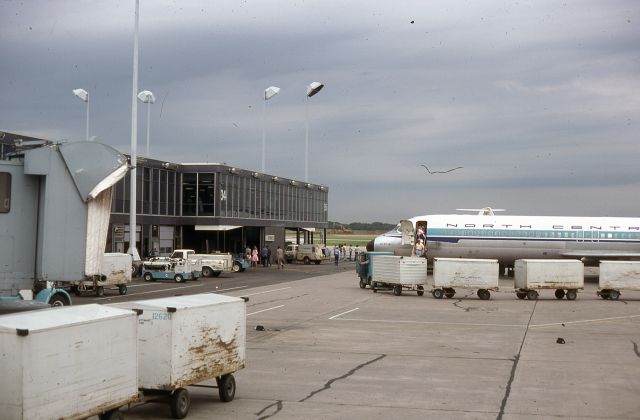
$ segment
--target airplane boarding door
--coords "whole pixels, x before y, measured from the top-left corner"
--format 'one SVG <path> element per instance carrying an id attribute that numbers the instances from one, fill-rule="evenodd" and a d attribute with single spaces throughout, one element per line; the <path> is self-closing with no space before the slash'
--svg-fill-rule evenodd
<path id="1" fill-rule="evenodd" d="M 400 223 L 400 229 L 402 237 L 402 241 L 401 244 L 404 245 L 413 246 L 415 239 L 415 232 L 412 221 L 406 220 L 402 220 Z"/>

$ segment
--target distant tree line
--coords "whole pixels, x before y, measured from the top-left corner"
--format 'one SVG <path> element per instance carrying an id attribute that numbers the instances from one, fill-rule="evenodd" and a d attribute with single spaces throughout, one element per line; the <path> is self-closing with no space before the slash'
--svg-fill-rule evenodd
<path id="1" fill-rule="evenodd" d="M 344 227 L 352 230 L 367 231 L 387 231 L 392 229 L 397 225 L 391 224 L 379 222 L 366 223 L 360 222 L 355 222 L 347 224 L 339 223 L 340 222 L 328 221 L 328 229 L 335 229 L 339 230 Z"/>

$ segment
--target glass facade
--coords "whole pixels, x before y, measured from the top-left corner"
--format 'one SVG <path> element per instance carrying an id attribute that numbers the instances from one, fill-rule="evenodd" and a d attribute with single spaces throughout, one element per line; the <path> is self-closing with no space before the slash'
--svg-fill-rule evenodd
<path id="1" fill-rule="evenodd" d="M 137 184 L 137 210 L 140 215 L 202 217 L 271 220 L 278 221 L 322 223 L 328 223 L 328 191 L 325 187 L 265 176 L 254 176 L 251 172 L 239 173 L 231 173 L 228 167 L 212 166 L 208 171 L 186 172 L 154 167 L 139 166 L 136 172 Z M 129 214 L 130 172 L 126 177 L 115 185 L 112 206 L 112 214 Z"/>

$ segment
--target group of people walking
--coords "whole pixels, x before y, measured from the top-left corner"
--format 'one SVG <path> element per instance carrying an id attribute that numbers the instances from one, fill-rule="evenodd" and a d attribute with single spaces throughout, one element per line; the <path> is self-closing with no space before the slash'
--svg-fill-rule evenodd
<path id="1" fill-rule="evenodd" d="M 263 267 L 270 267 L 272 264 L 272 254 L 271 250 L 269 246 L 264 246 L 259 252 L 257 246 L 253 246 L 253 248 L 246 247 L 245 252 L 245 261 L 253 267 L 257 267 L 261 262 Z M 284 267 L 284 252 L 282 248 L 278 245 L 276 252 L 275 261 L 279 269 Z"/>

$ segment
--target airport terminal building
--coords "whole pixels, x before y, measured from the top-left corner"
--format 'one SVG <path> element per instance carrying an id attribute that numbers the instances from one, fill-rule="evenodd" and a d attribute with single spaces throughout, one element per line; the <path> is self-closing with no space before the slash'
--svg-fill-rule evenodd
<path id="1" fill-rule="evenodd" d="M 328 187 L 238 168 L 222 164 L 181 164 L 138 157 L 136 174 L 137 216 L 136 238 L 138 250 L 143 258 L 152 255 L 168 255 L 173 249 L 188 248 L 205 253 L 218 251 L 240 253 L 248 246 L 268 246 L 274 251 L 279 246 L 284 248 L 285 242 L 302 243 L 324 241 L 328 224 Z M 129 248 L 130 171 L 125 178 L 117 183 L 114 189 L 106 252 L 124 252 Z"/>

